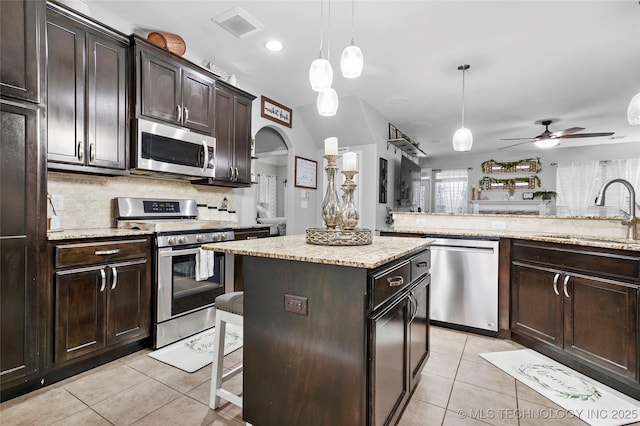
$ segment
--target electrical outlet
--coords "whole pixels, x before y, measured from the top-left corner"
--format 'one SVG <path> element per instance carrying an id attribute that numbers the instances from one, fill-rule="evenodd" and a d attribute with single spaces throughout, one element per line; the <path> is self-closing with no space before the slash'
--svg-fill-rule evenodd
<path id="1" fill-rule="evenodd" d="M 53 208 L 54 210 L 55 208 L 56 212 L 65 210 L 64 209 L 64 199 L 63 195 L 51 195 L 51 200 Z"/>

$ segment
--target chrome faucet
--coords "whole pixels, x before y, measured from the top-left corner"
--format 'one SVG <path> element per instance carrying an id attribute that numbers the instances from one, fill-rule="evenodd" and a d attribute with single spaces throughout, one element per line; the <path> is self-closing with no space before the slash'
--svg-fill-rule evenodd
<path id="1" fill-rule="evenodd" d="M 629 215 L 628 219 L 623 219 L 621 223 L 627 227 L 627 239 L 631 240 L 636 239 L 637 233 L 637 227 L 638 219 L 635 214 L 636 202 L 636 196 L 635 191 L 631 183 L 624 179 L 620 178 L 615 178 L 605 183 L 600 190 L 595 202 L 597 206 L 605 206 L 605 190 L 612 184 L 618 182 L 625 186 L 629 192 Z"/>

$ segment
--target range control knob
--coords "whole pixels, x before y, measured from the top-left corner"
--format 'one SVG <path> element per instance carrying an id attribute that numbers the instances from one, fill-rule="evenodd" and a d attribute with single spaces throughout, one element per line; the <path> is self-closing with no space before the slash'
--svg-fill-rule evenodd
<path id="1" fill-rule="evenodd" d="M 222 234 L 218 233 L 215 233 L 213 237 L 214 241 L 217 241 L 218 242 L 222 240 Z"/>
<path id="2" fill-rule="evenodd" d="M 177 240 L 176 237 L 168 237 L 167 241 L 169 245 L 175 245 L 177 244 Z"/>
<path id="3" fill-rule="evenodd" d="M 196 238 L 196 242 L 201 243 L 205 241 L 205 235 L 201 234 L 197 234 L 195 238 Z"/>
<path id="4" fill-rule="evenodd" d="M 227 239 L 227 235 L 226 233 L 222 233 L 221 236 L 221 241 L 226 241 Z"/>
<path id="5" fill-rule="evenodd" d="M 181 244 L 186 244 L 187 242 L 187 237 L 185 236 L 182 236 L 178 237 L 178 242 Z"/>

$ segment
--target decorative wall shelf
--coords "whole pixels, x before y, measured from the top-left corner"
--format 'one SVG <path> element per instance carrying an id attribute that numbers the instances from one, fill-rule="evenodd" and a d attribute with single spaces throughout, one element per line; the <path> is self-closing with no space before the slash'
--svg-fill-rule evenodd
<path id="1" fill-rule="evenodd" d="M 541 165 L 540 158 L 529 158 L 511 162 L 499 162 L 493 159 L 486 161 L 481 164 L 481 170 L 486 174 L 496 174 L 519 173 L 538 173 L 541 169 Z"/>
<path id="2" fill-rule="evenodd" d="M 394 124 L 388 123 L 389 132 L 388 130 L 387 151 L 390 145 L 393 145 L 396 149 L 400 149 L 408 155 L 412 157 L 425 157 L 428 155 L 419 147 L 420 143 L 413 140 L 393 125 Z"/>
<path id="3" fill-rule="evenodd" d="M 540 181 L 539 176 L 533 176 L 517 177 L 500 179 L 487 176 L 484 176 L 479 182 L 480 189 L 485 190 L 509 190 L 510 186 L 516 189 L 534 189 L 540 186 Z"/>
<path id="4" fill-rule="evenodd" d="M 539 215 L 547 215 L 550 200 L 476 200 L 469 202 L 474 206 L 472 210 L 474 214 L 478 214 L 482 213 L 487 214 L 508 214 Z"/>

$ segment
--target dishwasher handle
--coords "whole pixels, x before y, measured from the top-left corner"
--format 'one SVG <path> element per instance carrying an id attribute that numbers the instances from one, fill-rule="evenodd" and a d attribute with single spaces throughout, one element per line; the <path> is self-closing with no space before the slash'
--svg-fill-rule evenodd
<path id="1" fill-rule="evenodd" d="M 443 245 L 433 244 L 429 247 L 433 250 L 449 251 L 460 252 L 485 253 L 490 254 L 494 253 L 494 248 L 488 247 L 482 247 L 460 246 L 449 246 Z"/>

